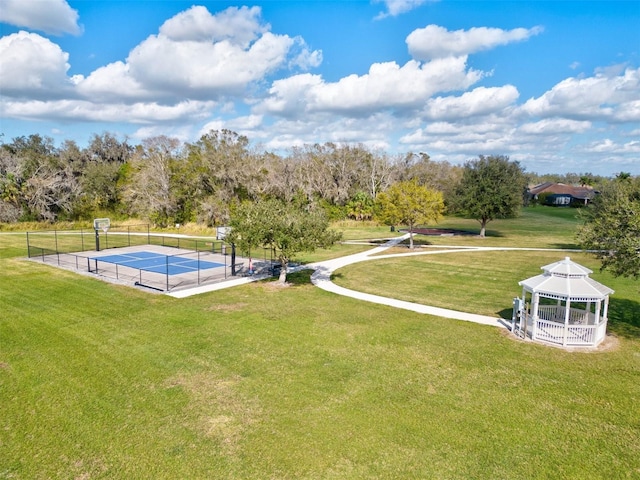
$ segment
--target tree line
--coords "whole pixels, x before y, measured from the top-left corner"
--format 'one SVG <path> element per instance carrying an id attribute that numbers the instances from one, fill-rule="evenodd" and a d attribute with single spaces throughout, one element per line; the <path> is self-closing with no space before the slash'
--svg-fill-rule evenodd
<path id="1" fill-rule="evenodd" d="M 444 161 L 433 161 L 425 152 L 392 156 L 360 144 L 350 145 L 330 143 L 307 145 L 290 149 L 286 156 L 251 148 L 248 138 L 229 130 L 209 131 L 192 144 L 164 136 L 148 138 L 135 145 L 110 133 L 94 134 L 85 149 L 68 140 L 56 147 L 52 139 L 36 134 L 15 138 L 0 145 L 0 222 L 30 221 L 87 220 L 103 216 L 118 218 L 135 217 L 147 219 L 158 226 L 196 222 L 212 226 L 227 224 L 232 209 L 244 201 L 271 198 L 301 205 L 312 203 L 320 205 L 331 220 L 346 218 L 368 220 L 374 216 L 374 203 L 379 194 L 398 182 L 412 181 L 442 194 L 449 213 L 456 207 L 456 191 L 464 175 L 464 168 Z M 529 173 L 528 182 L 543 179 Z M 594 176 L 588 176 L 592 183 L 599 179 Z"/>
<path id="2" fill-rule="evenodd" d="M 119 219 L 131 217 L 146 219 L 160 227 L 191 222 L 214 226 L 230 224 L 245 235 L 242 243 L 268 245 L 279 251 L 283 267 L 294 252 L 328 244 L 337 239 L 328 231 L 328 221 L 347 218 L 413 226 L 436 221 L 447 212 L 480 221 L 480 237 L 491 220 L 516 216 L 525 202 L 527 186 L 548 181 L 595 186 L 601 193 L 583 214 L 584 224 L 577 234 L 583 248 L 592 249 L 613 274 L 640 277 L 640 179 L 622 171 L 612 180 L 591 174 L 543 175 L 527 174 L 521 166 L 504 155 L 480 156 L 460 166 L 433 160 L 425 153 L 390 156 L 363 146 L 328 143 L 292 148 L 286 157 L 250 148 L 249 139 L 230 130 L 211 131 L 195 142 L 187 144 L 166 136 L 151 137 L 134 146 L 110 133 L 94 134 L 86 149 L 69 140 L 56 148 L 52 139 L 35 134 L 0 144 L 0 222 L 82 220 L 108 216 Z"/>

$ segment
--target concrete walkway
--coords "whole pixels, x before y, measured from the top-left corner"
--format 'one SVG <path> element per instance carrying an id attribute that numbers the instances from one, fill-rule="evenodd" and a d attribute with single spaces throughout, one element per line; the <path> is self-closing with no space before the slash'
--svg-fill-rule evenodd
<path id="1" fill-rule="evenodd" d="M 486 316 L 419 304 L 351 290 L 334 284 L 331 280 L 331 276 L 335 270 L 351 264 L 363 261 L 401 256 L 446 253 L 450 253 L 469 250 L 469 248 L 432 251 L 413 252 L 409 254 L 377 255 L 407 239 L 409 234 L 398 237 L 390 240 L 382 246 L 363 252 L 339 258 L 304 266 L 315 270 L 311 277 L 312 283 L 322 289 L 340 295 L 347 296 L 361 300 L 425 314 L 466 321 L 502 328 L 509 328 L 506 320 L 496 317 Z"/>

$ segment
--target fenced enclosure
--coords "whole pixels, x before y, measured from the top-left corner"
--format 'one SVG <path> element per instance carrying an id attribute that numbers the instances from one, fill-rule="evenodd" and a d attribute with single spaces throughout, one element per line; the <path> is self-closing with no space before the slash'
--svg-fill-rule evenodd
<path id="1" fill-rule="evenodd" d="M 27 248 L 29 258 L 84 273 L 94 274 L 104 279 L 130 285 L 146 287 L 160 291 L 170 291 L 223 281 L 231 277 L 274 271 L 272 257 L 265 248 L 261 259 L 250 258 L 247 252 L 236 252 L 234 246 L 219 239 L 152 233 L 148 224 L 122 226 L 112 225 L 108 231 L 89 229 L 67 230 L 55 230 L 27 232 Z M 143 261 L 147 257 L 149 262 Z"/>

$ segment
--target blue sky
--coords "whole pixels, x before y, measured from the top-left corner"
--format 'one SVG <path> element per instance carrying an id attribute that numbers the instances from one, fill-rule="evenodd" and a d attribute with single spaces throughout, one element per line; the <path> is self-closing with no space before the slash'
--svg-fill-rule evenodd
<path id="1" fill-rule="evenodd" d="M 479 155 L 502 154 L 519 161 L 528 171 L 540 173 L 588 172 L 610 176 L 622 171 L 640 175 L 640 1 L 450 1 L 396 0 L 220 2 L 59 0 L 0 0 L 0 131 L 3 141 L 34 133 L 52 137 L 58 144 L 69 138 L 84 146 L 93 134 L 108 131 L 135 141 L 162 134 L 193 142 L 209 130 L 227 128 L 247 136 L 258 149 L 284 153 L 293 146 L 328 142 L 362 144 L 393 156 L 410 152 L 426 152 L 434 159 L 460 164 Z"/>

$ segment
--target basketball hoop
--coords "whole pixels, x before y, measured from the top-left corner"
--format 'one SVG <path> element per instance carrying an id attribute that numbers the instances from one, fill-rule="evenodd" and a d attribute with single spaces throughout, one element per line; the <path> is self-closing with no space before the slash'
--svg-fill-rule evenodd
<path id="1" fill-rule="evenodd" d="M 106 234 L 110 227 L 110 218 L 100 218 L 98 219 L 94 219 L 93 225 L 94 227 L 95 233 L 96 247 L 96 251 L 100 251 L 100 246 L 99 231 L 102 230 L 106 236 Z"/>
<path id="2" fill-rule="evenodd" d="M 106 234 L 110 227 L 110 219 L 108 218 L 101 218 L 97 219 L 94 219 L 94 230 L 99 231 L 97 230 L 101 230 Z"/>

